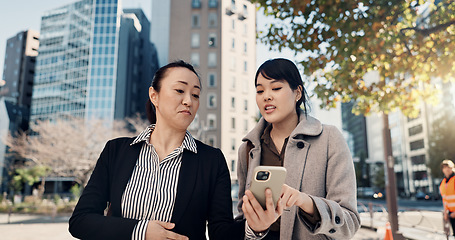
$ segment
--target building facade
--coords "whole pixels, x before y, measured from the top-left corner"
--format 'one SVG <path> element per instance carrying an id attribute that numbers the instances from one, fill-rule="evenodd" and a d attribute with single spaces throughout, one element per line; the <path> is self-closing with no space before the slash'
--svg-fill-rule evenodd
<path id="1" fill-rule="evenodd" d="M 83 0 L 43 13 L 41 27 L 41 45 L 37 61 L 32 107 L 32 120 L 63 118 L 71 116 L 84 118 L 88 120 L 93 118 L 104 119 L 109 124 L 115 119 L 121 119 L 138 111 L 144 112 L 145 98 L 140 95 L 144 93 L 144 86 L 148 87 L 155 71 L 157 66 L 156 52 L 149 40 L 150 24 L 141 10 L 135 9 L 123 11 L 119 0 L 105 0 L 101 1 Z"/>
<path id="2" fill-rule="evenodd" d="M 157 44 L 160 65 L 164 65 L 171 61 L 182 59 L 190 62 L 195 66 L 201 77 L 202 89 L 198 114 L 190 127 L 191 131 L 195 137 L 210 145 L 220 148 L 225 156 L 234 182 L 237 177 L 236 172 L 237 150 L 247 132 L 254 127 L 258 114 L 255 102 L 254 79 L 256 64 L 256 12 L 255 5 L 246 0 L 204 0 L 168 1 L 152 0 L 152 23 L 159 22 L 158 26 L 152 28 L 152 41 Z"/>

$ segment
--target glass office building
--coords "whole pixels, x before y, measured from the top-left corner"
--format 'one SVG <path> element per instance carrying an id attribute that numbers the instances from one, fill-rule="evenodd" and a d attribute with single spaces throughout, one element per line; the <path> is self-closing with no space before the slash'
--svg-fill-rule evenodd
<path id="1" fill-rule="evenodd" d="M 128 112 L 116 113 L 117 106 L 124 106 L 126 101 L 133 101 L 124 97 L 131 94 L 124 92 L 129 91 L 134 92 L 150 85 L 157 63 L 153 64 L 151 60 L 156 62 L 156 51 L 148 36 L 140 42 L 144 44 L 136 44 L 138 49 L 123 45 L 127 50 L 119 51 L 121 20 L 124 13 L 118 0 L 83 0 L 46 12 L 42 17 L 40 47 L 36 67 L 32 103 L 31 120 L 63 118 L 70 116 L 80 117 L 85 119 L 98 118 L 111 122 L 116 118 L 122 118 L 132 114 Z M 139 18 L 134 30 L 136 34 L 123 35 L 123 38 L 140 38 L 141 27 L 136 26 L 143 24 L 143 28 L 150 28 L 150 24 L 147 19 Z M 134 50 L 141 53 L 134 62 L 136 63 L 121 68 L 119 73 L 119 63 L 129 62 L 131 57 L 136 57 L 130 53 Z M 124 73 L 134 71 L 145 75 L 139 77 Z M 135 89 L 122 87 L 134 82 Z M 132 24 L 125 24 L 125 28 L 134 28 Z M 132 45 L 135 41 L 125 41 Z M 143 13 L 139 8 L 136 14 Z M 144 82 L 145 78 L 149 82 Z"/>

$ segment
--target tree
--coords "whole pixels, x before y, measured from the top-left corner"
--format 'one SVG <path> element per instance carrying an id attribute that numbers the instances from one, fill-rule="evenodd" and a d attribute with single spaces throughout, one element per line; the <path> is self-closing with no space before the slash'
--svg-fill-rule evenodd
<path id="1" fill-rule="evenodd" d="M 9 135 L 5 142 L 12 152 L 32 162 L 32 165 L 49 167 L 51 176 L 68 177 L 74 177 L 75 181 L 82 186 L 86 186 L 90 175 L 94 168 L 98 157 L 102 150 L 105 143 L 110 139 L 121 136 L 130 136 L 135 135 L 147 125 L 136 118 L 127 119 L 127 122 L 114 122 L 113 126 L 109 126 L 100 120 L 91 120 L 87 125 L 84 119 L 72 118 L 68 120 L 44 121 L 39 121 L 31 126 L 31 135 L 24 132 L 19 133 L 16 137 Z"/>
<path id="2" fill-rule="evenodd" d="M 446 114 L 442 117 L 436 120 L 432 124 L 432 131 L 429 138 L 429 160 L 427 164 L 428 168 L 431 170 L 431 174 L 433 178 L 442 178 L 443 176 L 440 165 L 443 160 L 448 159 L 455 161 L 455 117 Z"/>
<path id="3" fill-rule="evenodd" d="M 455 1 L 446 1 L 403 0 L 396 1 L 384 0 L 264 0 L 255 0 L 264 10 L 265 15 L 275 18 L 276 22 L 268 26 L 267 30 L 259 34 L 259 38 L 272 49 L 280 50 L 285 47 L 298 54 L 304 51 L 309 54 L 300 63 L 304 68 L 304 72 L 310 80 L 317 83 L 314 91 L 326 107 L 334 107 L 338 101 L 347 102 L 352 99 L 356 101 L 355 113 L 367 113 L 371 111 L 387 113 L 392 110 L 400 109 L 406 116 L 416 116 L 422 99 L 428 102 L 436 102 L 435 95 L 439 92 L 430 82 L 431 77 L 440 77 L 445 81 L 453 80 L 455 67 Z M 365 73 L 375 71 L 380 75 L 378 83 L 366 83 Z"/>

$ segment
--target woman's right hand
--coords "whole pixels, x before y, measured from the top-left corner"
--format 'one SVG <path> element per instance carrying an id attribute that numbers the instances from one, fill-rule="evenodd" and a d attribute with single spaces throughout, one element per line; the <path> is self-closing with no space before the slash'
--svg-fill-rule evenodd
<path id="1" fill-rule="evenodd" d="M 266 189 L 265 193 L 266 199 L 266 209 L 264 210 L 260 204 L 256 199 L 250 190 L 246 190 L 243 198 L 243 202 L 242 209 L 249 226 L 253 231 L 258 232 L 262 232 L 268 229 L 278 218 L 282 214 L 283 210 L 283 205 L 280 200 L 275 208 L 272 197 L 272 192 L 270 189 Z"/>
<path id="2" fill-rule="evenodd" d="M 173 223 L 158 221 L 150 221 L 147 226 L 146 235 L 145 239 L 148 240 L 164 240 L 168 239 L 183 240 L 188 240 L 188 237 L 181 235 L 168 230 L 175 228 L 175 224 Z"/>

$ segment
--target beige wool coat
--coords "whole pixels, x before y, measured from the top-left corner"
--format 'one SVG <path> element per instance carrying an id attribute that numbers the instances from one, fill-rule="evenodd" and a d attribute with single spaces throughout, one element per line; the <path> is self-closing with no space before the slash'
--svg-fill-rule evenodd
<path id="1" fill-rule="evenodd" d="M 321 124 L 319 120 L 300 112 L 299 123 L 290 135 L 285 151 L 284 166 L 287 170 L 286 184 L 307 194 L 312 198 L 321 217 L 320 222 L 312 232 L 299 212 L 303 210 L 295 206 L 284 211 L 281 217 L 280 240 L 325 239 L 351 239 L 360 226 L 360 219 L 357 210 L 356 187 L 356 181 L 353 163 L 347 144 L 339 130 L 333 126 Z M 243 213 L 241 207 L 243 203 L 242 198 L 246 189 L 250 187 L 254 168 L 260 164 L 261 148 L 260 139 L 265 128 L 269 124 L 262 118 L 253 130 L 244 137 L 244 143 L 240 146 L 237 170 L 239 185 L 239 199 L 238 208 L 240 215 L 236 218 L 243 218 Z M 251 151 L 247 154 L 247 140 L 253 144 Z M 246 166 L 247 161 L 245 156 L 249 155 L 249 167 Z"/>

